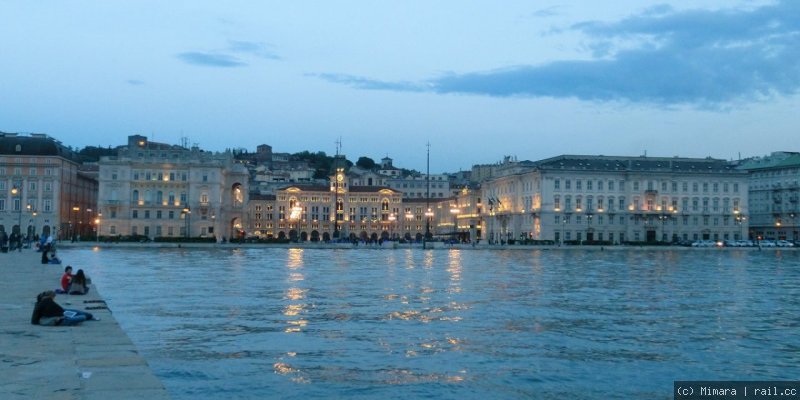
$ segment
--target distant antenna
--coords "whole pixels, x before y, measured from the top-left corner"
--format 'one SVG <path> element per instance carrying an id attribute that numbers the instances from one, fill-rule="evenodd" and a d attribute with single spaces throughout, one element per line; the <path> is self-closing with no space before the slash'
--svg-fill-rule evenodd
<path id="1" fill-rule="evenodd" d="M 340 136 L 336 142 L 335 141 L 336 147 L 336 155 L 338 156 L 340 153 L 341 148 L 342 144 L 341 142 L 341 138 Z"/>
<path id="2" fill-rule="evenodd" d="M 181 146 L 184 148 L 188 148 L 188 137 L 181 135 L 180 139 L 181 141 Z"/>

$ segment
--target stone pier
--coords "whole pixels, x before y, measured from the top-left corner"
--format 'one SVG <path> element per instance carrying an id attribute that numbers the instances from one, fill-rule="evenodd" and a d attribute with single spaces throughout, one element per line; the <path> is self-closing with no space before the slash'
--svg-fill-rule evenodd
<path id="1" fill-rule="evenodd" d="M 97 287 L 92 285 L 89 295 L 57 295 L 55 301 L 63 307 L 84 310 L 92 313 L 101 321 L 88 321 L 76 326 L 45 326 L 31 325 L 30 320 L 37 293 L 57 288 L 65 266 L 70 264 L 67 258 L 62 265 L 40 264 L 40 254 L 27 249 L 20 252 L 0 253 L 0 273 L 3 277 L 0 281 L 0 398 L 5 400 L 40 399 L 113 399 L 117 400 L 150 399 L 154 400 L 169 399 L 169 395 L 131 341 L 115 320 L 112 313 L 103 302 Z M 74 274 L 81 265 L 72 265 Z M 90 278 L 92 271 L 86 271 Z"/>

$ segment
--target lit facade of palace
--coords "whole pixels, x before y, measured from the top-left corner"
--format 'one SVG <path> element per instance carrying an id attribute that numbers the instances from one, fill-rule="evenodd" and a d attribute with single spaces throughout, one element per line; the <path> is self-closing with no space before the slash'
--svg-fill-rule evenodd
<path id="1" fill-rule="evenodd" d="M 245 205 L 248 201 L 248 172 L 243 165 L 235 163 L 231 153 L 212 153 L 193 148 L 150 142 L 143 136 L 129 136 L 127 145 L 119 148 L 117 157 L 104 157 L 99 163 L 99 180 L 100 236 L 143 235 L 153 239 L 159 237 L 196 237 L 235 238 L 244 234 L 245 218 Z"/>
<path id="2" fill-rule="evenodd" d="M 748 226 L 748 175 L 724 160 L 711 159 L 636 157 L 578 156 L 564 155 L 532 163 L 524 168 L 514 167 L 511 173 L 482 182 L 483 228 L 490 242 L 526 239 L 554 241 L 623 243 L 628 242 L 673 242 L 681 240 L 733 240 L 747 238 Z"/>
<path id="3" fill-rule="evenodd" d="M 788 152 L 776 152 L 768 156 L 746 160 L 740 168 L 748 171 L 750 178 L 749 190 L 750 212 L 749 224 L 752 237 L 773 240 L 800 240 L 800 230 L 798 226 L 800 187 L 800 153 Z"/>
<path id="4" fill-rule="evenodd" d="M 98 182 L 92 176 L 81 171 L 77 155 L 58 141 L 43 134 L 33 134 L 26 136 L 9 133 L 0 133 L 0 231 L 5 231 L 7 235 L 16 232 L 32 237 L 36 235 L 52 235 L 61 239 L 81 236 L 85 238 L 94 236 L 93 232 L 96 209 Z"/>
<path id="5" fill-rule="evenodd" d="M 289 239 L 293 241 L 328 241 L 337 237 L 364 240 L 386 239 L 399 236 L 398 226 L 401 207 L 401 193 L 386 187 L 376 186 L 351 186 L 343 167 L 337 167 L 335 173 L 331 176 L 329 185 L 292 185 L 277 190 L 275 195 L 253 195 L 248 207 L 249 221 L 248 234 L 266 238 Z M 341 164 L 343 157 L 336 160 Z"/>

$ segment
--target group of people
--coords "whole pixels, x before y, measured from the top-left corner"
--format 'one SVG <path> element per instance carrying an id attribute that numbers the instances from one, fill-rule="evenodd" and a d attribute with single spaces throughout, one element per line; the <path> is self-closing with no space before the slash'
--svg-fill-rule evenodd
<path id="1" fill-rule="evenodd" d="M 56 293 L 76 295 L 84 295 L 88 293 L 90 280 L 86 278 L 84 271 L 80 268 L 74 276 L 72 273 L 73 268 L 68 265 L 65 269 L 60 282 L 60 288 L 56 289 Z"/>
<path id="2" fill-rule="evenodd" d="M 56 294 L 84 295 L 88 293 L 90 281 L 86 276 L 83 270 L 79 269 L 75 275 L 72 274 L 72 267 L 68 265 L 65 269 L 60 281 L 60 287 L 55 290 L 48 290 L 38 294 L 31 319 L 31 323 L 35 325 L 60 326 L 75 325 L 88 320 L 99 320 L 90 313 L 83 311 L 72 309 L 65 309 L 55 302 Z"/>
<path id="3" fill-rule="evenodd" d="M 4 231 L 0 231 L 0 251 L 5 252 L 17 250 L 21 250 L 23 244 L 21 235 L 13 231 L 10 236 Z"/>
<path id="4" fill-rule="evenodd" d="M 39 251 L 42 253 L 41 258 L 41 264 L 60 264 L 61 260 L 56 256 L 55 246 L 53 242 L 53 236 L 43 236 L 37 243 L 37 252 Z"/>

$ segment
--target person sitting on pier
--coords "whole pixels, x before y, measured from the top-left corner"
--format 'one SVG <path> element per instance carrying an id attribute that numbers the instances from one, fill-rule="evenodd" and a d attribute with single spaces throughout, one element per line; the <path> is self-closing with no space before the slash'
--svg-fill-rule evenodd
<path id="1" fill-rule="evenodd" d="M 49 259 L 48 263 L 51 264 L 61 264 L 61 260 L 57 257 L 55 252 L 56 251 L 53 250 L 49 251 Z"/>
<path id="2" fill-rule="evenodd" d="M 31 323 L 35 325 L 39 325 L 54 326 L 63 325 L 67 326 L 71 325 L 75 325 L 87 320 L 98 320 L 90 313 L 78 310 L 64 309 L 54 301 L 56 294 L 54 291 L 47 291 L 40 293 L 37 297 L 37 301 L 32 314 Z"/>
<path id="3" fill-rule="evenodd" d="M 72 275 L 72 267 L 68 265 L 65 269 L 60 281 L 60 288 L 56 289 L 56 293 L 62 294 L 66 294 L 70 292 L 71 285 L 73 276 Z"/>
<path id="4" fill-rule="evenodd" d="M 86 295 L 89 291 L 89 284 L 90 280 L 86 278 L 84 271 L 80 268 L 72 278 L 70 286 L 69 294 L 74 295 Z"/>
<path id="5" fill-rule="evenodd" d="M 49 263 L 48 252 L 46 251 L 42 251 L 41 262 L 41 264 L 47 264 Z"/>

